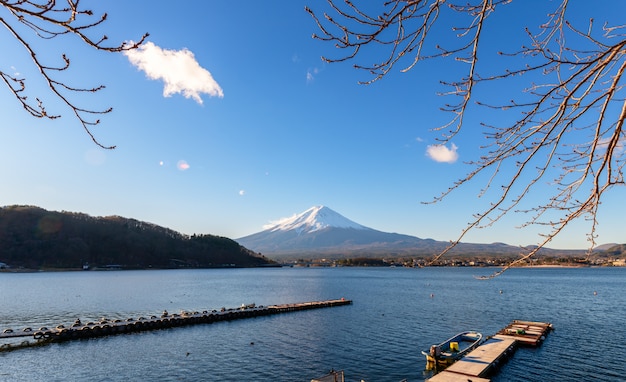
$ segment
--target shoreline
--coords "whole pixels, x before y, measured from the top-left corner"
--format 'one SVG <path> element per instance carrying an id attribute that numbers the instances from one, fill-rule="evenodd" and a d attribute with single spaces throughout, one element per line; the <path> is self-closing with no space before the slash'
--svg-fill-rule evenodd
<path id="1" fill-rule="evenodd" d="M 54 272 L 103 272 L 136 271 L 167 270 L 182 270 L 213 269 L 239 269 L 243 268 L 252 269 L 259 268 L 263 269 L 271 267 L 210 267 L 208 268 L 123 268 L 119 269 L 97 268 L 86 270 L 79 268 L 47 268 L 43 269 L 13 268 L 1 269 L 0 274 L 5 273 L 31 273 Z M 619 268 L 619 266 L 585 265 L 576 265 L 543 264 L 539 265 L 522 265 L 510 267 L 512 269 L 521 269 L 525 268 L 538 269 L 562 268 L 565 269 L 594 268 L 610 267 L 611 268 Z M 487 266 L 474 266 L 436 265 L 438 266 L 420 267 L 393 266 L 400 268 L 490 268 L 496 269 L 504 267 L 495 265 Z M 312 266 L 275 265 L 270 268 L 296 267 L 303 268 L 329 268 L 332 266 L 310 265 Z M 359 268 L 357 267 L 368 268 L 392 268 L 392 266 L 355 266 L 343 265 L 340 267 Z"/>
<path id="2" fill-rule="evenodd" d="M 557 265 L 544 264 L 540 265 L 528 265 L 516 267 L 517 268 L 587 268 L 594 267 L 591 265 Z"/>

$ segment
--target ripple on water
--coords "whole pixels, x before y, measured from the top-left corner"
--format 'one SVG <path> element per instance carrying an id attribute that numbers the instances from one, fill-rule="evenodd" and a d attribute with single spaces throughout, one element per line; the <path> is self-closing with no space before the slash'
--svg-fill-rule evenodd
<path id="1" fill-rule="evenodd" d="M 346 381 L 422 381 L 430 376 L 420 351 L 463 330 L 474 329 L 491 335 L 514 319 L 549 321 L 557 328 L 538 349 L 520 348 L 493 377 L 493 381 L 546 381 L 558 376 L 560 380 L 621 380 L 626 373 L 622 355 L 626 350 L 626 316 L 623 309 L 626 304 L 626 269 L 512 270 L 500 278 L 486 282 L 474 280 L 475 269 L 377 269 L 343 268 L 338 269 L 308 269 L 91 272 L 67 274 L 0 275 L 0 325 L 14 327 L 69 323 L 76 319 L 123 318 L 159 314 L 164 308 L 171 312 L 229 307 L 251 302 L 259 304 L 286 303 L 347 297 L 355 302 L 350 306 L 301 312 L 243 320 L 78 341 L 0 354 L 0 379 L 16 381 L 111 381 L 150 380 L 170 381 L 219 380 L 226 381 L 253 380 L 306 381 L 325 374 L 330 368 L 346 370 Z"/>

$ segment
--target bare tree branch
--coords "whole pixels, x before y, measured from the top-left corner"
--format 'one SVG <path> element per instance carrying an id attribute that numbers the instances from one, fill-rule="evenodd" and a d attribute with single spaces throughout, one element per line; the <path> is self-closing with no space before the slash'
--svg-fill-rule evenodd
<path id="1" fill-rule="evenodd" d="M 440 95 L 457 98 L 457 102 L 447 103 L 441 109 L 452 114 L 448 123 L 433 129 L 445 132 L 441 143 L 447 143 L 465 126 L 464 117 L 471 102 L 492 112 L 505 111 L 507 116 L 517 115 L 516 119 L 502 126 L 482 122 L 488 144 L 482 147 L 485 154 L 470 163 L 475 168 L 430 203 L 440 202 L 451 193 L 484 173 L 491 172 L 479 198 L 490 191 L 498 191 L 489 206 L 477 214 L 445 250 L 434 257 L 433 263 L 454 248 L 472 229 L 489 227 L 510 213 L 529 214 L 530 218 L 521 227 L 535 225 L 546 228 L 536 248 L 523 251 L 519 258 L 488 278 L 499 275 L 508 268 L 527 261 L 556 237 L 573 221 L 582 218 L 590 222 L 588 237 L 590 252 L 596 244 L 599 208 L 603 194 L 615 186 L 623 186 L 626 103 L 624 92 L 626 63 L 626 41 L 625 26 L 605 26 L 597 32 L 592 18 L 585 27 L 576 26 L 568 20 L 569 0 L 561 0 L 536 31 L 526 28 L 529 44 L 512 53 L 499 53 L 503 59 L 515 59 L 522 64 L 499 73 L 477 74 L 482 67 L 478 58 L 484 33 L 499 33 L 489 30 L 486 21 L 513 0 L 478 0 L 462 2 L 435 0 L 387 0 L 372 15 L 364 10 L 373 8 L 371 3 L 358 7 L 348 0 L 327 0 L 334 15 L 324 14 L 323 18 L 307 7 L 321 33 L 313 38 L 335 44 L 336 49 L 348 53 L 332 59 L 323 58 L 327 63 L 359 59 L 358 53 L 367 45 L 387 49 L 382 61 L 370 65 L 354 64 L 355 68 L 367 71 L 373 78 L 362 83 L 370 84 L 385 77 L 395 65 L 412 54 L 413 61 L 401 71 L 413 69 L 422 61 L 435 58 L 451 59 L 467 64 L 467 74 L 455 81 L 441 83 L 450 89 Z M 508 97 L 511 101 L 505 104 L 492 104 L 476 98 L 475 88 L 484 84 L 505 81 L 520 76 L 530 76 L 543 82 L 530 84 L 521 94 Z M 554 192 L 537 206 L 522 207 L 537 185 L 550 183 Z M 457 47 L 445 48 L 441 45 L 456 43 L 443 40 L 431 30 L 442 24 L 455 30 Z"/>
<path id="2" fill-rule="evenodd" d="M 0 7 L 5 8 L 12 18 L 0 17 L 0 22 L 19 43 L 30 57 L 32 61 L 47 85 L 55 96 L 71 109 L 74 115 L 85 131 L 96 145 L 106 149 L 112 149 L 116 146 L 105 146 L 99 142 L 93 134 L 91 128 L 100 123 L 100 119 L 93 119 L 94 115 L 108 114 L 113 108 L 97 110 L 80 107 L 70 96 L 79 93 L 95 93 L 105 88 L 101 85 L 91 88 L 76 87 L 55 78 L 55 73 L 66 71 L 70 68 L 70 60 L 65 54 L 61 54 L 63 64 L 59 66 L 51 66 L 41 61 L 28 37 L 25 32 L 18 30 L 18 25 L 23 25 L 33 31 L 35 36 L 46 40 L 50 40 L 65 35 L 72 35 L 79 38 L 88 45 L 98 50 L 109 52 L 118 52 L 138 48 L 148 36 L 147 32 L 137 43 L 129 43 L 123 42 L 118 45 L 108 46 L 103 44 L 108 40 L 106 35 L 102 36 L 97 40 L 92 39 L 87 33 L 93 28 L 103 23 L 107 17 L 106 13 L 93 21 L 93 11 L 79 7 L 80 0 L 67 0 L 60 2 L 53 0 L 0 0 Z M 33 102 L 26 94 L 26 79 L 0 70 L 0 77 L 25 110 L 34 117 L 53 119 L 59 118 L 61 114 L 48 114 L 40 98 L 35 98 Z"/>

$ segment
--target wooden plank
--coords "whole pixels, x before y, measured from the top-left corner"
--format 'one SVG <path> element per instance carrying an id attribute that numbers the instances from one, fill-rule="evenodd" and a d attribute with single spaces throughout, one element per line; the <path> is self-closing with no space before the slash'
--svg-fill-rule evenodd
<path id="1" fill-rule="evenodd" d="M 540 341 L 539 342 L 540 337 L 534 336 L 511 335 L 500 335 L 500 334 L 496 336 L 503 338 L 508 338 L 517 341 L 520 345 L 531 346 L 537 346 Z"/>
<path id="2" fill-rule="evenodd" d="M 474 382 L 490 382 L 490 380 L 488 379 L 477 377 L 460 374 L 452 372 L 447 370 L 437 374 L 428 380 L 428 382 L 469 382 L 467 381 Z"/>
<path id="3" fill-rule="evenodd" d="M 514 339 L 504 337 L 494 336 L 483 344 L 455 363 L 446 370 L 468 376 L 481 376 L 501 357 L 511 348 L 515 345 L 516 340 Z"/>
<path id="4" fill-rule="evenodd" d="M 514 324 L 529 325 L 534 325 L 544 327 L 550 327 L 551 325 L 550 323 L 531 321 L 518 320 L 514 320 L 513 322 Z"/>

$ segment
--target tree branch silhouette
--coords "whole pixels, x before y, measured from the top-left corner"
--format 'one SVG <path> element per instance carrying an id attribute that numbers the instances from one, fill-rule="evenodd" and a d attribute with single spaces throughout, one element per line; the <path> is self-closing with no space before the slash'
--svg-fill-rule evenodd
<path id="1" fill-rule="evenodd" d="M 50 65 L 41 60 L 33 46 L 30 36 L 19 26 L 24 26 L 31 30 L 35 37 L 45 40 L 50 40 L 66 35 L 72 35 L 79 38 L 86 44 L 100 51 L 117 52 L 138 48 L 149 35 L 145 33 L 139 41 L 130 43 L 124 42 L 118 45 L 105 45 L 109 37 L 104 35 L 95 40 L 88 35 L 91 30 L 106 21 L 107 14 L 96 17 L 91 10 L 81 8 L 79 0 L 55 1 L 57 0 L 0 0 L 0 6 L 8 11 L 8 17 L 0 17 L 0 24 L 18 41 L 32 61 L 53 95 L 67 105 L 93 142 L 100 147 L 111 150 L 116 146 L 105 146 L 98 141 L 90 129 L 100 123 L 98 116 L 111 112 L 113 108 L 95 109 L 81 107 L 72 97 L 78 94 L 95 93 L 104 89 L 104 85 L 93 87 L 75 87 L 60 79 L 56 74 L 70 69 L 70 58 L 64 53 L 60 53 L 62 65 Z M 0 68 L 0 78 L 22 106 L 31 115 L 38 118 L 56 119 L 62 116 L 58 114 L 52 114 L 47 111 L 40 97 L 30 98 L 27 94 L 27 79 L 18 75 L 10 74 Z"/>
<path id="2" fill-rule="evenodd" d="M 440 83 L 449 89 L 439 95 L 456 100 L 444 104 L 440 109 L 452 115 L 446 124 L 433 128 L 444 135 L 438 142 L 445 144 L 467 127 L 464 118 L 471 102 L 492 112 L 505 111 L 518 117 L 504 125 L 481 123 L 487 143 L 480 158 L 469 163 L 474 169 L 429 203 L 436 203 L 482 174 L 488 174 L 488 179 L 479 197 L 496 190 L 496 195 L 487 208 L 477 213 L 456 239 L 431 261 L 436 262 L 458 244 L 473 229 L 489 227 L 510 213 L 529 214 L 530 218 L 521 227 L 533 225 L 545 228 L 538 245 L 531 249 L 521 249 L 520 257 L 487 278 L 495 277 L 511 267 L 528 261 L 565 229 L 572 222 L 581 218 L 590 222 L 588 256 L 596 244 L 599 209 L 603 195 L 612 188 L 624 185 L 624 121 L 626 117 L 626 102 L 624 93 L 626 62 L 626 26 L 604 26 L 597 31 L 592 18 L 584 26 L 575 26 L 568 19 L 569 0 L 560 0 L 545 22 L 525 30 L 529 43 L 513 53 L 498 52 L 502 59 L 516 59 L 520 64 L 501 73 L 490 71 L 477 59 L 483 48 L 485 33 L 499 33 L 489 29 L 486 20 L 497 15 L 497 10 L 514 0 L 478 0 L 461 2 L 434 0 L 388 0 L 371 14 L 372 4 L 358 6 L 349 0 L 327 0 L 332 14 L 320 15 L 307 7 L 319 30 L 312 38 L 334 44 L 341 54 L 336 58 L 321 57 L 330 63 L 360 59 L 359 53 L 366 45 L 380 49 L 382 60 L 372 64 L 354 64 L 355 68 L 368 72 L 372 79 L 360 83 L 371 84 L 382 79 L 396 66 L 403 62 L 403 72 L 416 68 L 420 62 L 437 58 L 466 63 L 465 74 L 454 81 Z M 541 82 L 530 82 L 521 94 L 510 94 L 507 104 L 494 104 L 478 99 L 475 88 L 491 83 L 500 82 L 525 75 Z M 537 205 L 528 208 L 522 206 L 536 186 L 548 182 L 554 192 Z M 457 32 L 455 41 L 442 41 L 432 28 L 448 26 Z M 444 44 L 457 45 L 445 49 Z"/>

